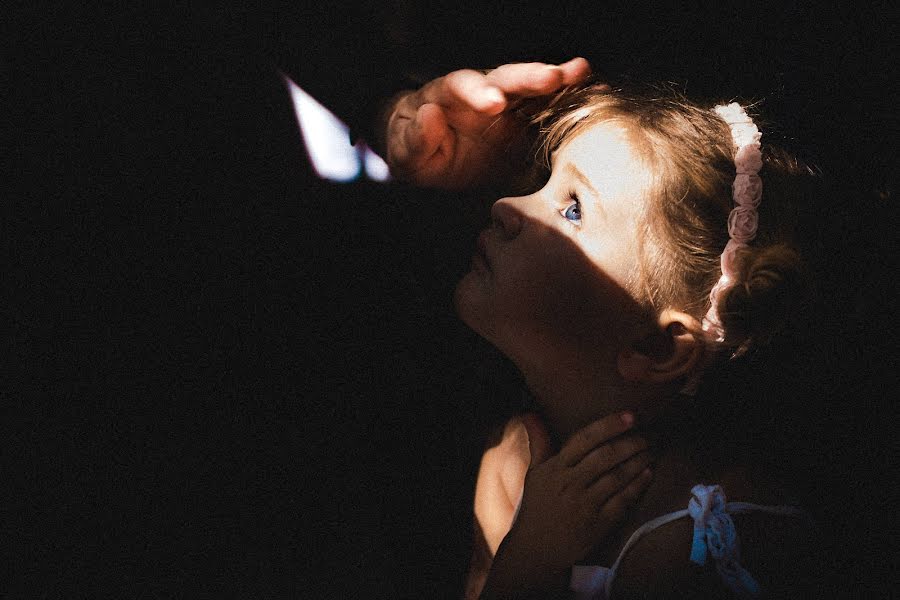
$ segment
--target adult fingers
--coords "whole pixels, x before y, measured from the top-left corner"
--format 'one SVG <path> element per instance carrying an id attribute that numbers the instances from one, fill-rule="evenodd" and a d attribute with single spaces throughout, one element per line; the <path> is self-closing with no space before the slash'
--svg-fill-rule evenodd
<path id="1" fill-rule="evenodd" d="M 433 103 L 456 110 L 462 108 L 489 115 L 495 115 L 503 111 L 506 107 L 506 96 L 480 72 L 469 69 L 464 69 L 452 72 L 428 84 L 420 90 L 420 100 L 424 103 Z"/>
<path id="2" fill-rule="evenodd" d="M 562 464 L 570 467 L 576 465 L 590 452 L 600 445 L 628 430 L 634 423 L 634 417 L 629 413 L 617 413 L 592 422 L 571 436 L 558 454 L 559 459 Z"/>
<path id="3" fill-rule="evenodd" d="M 431 166 L 438 154 L 450 155 L 455 138 L 448 125 L 445 116 L 441 108 L 433 104 L 422 104 L 411 117 L 397 116 L 392 130 L 391 143 L 388 150 L 389 162 L 401 175 L 409 175 Z"/>
<path id="4" fill-rule="evenodd" d="M 583 81 L 590 73 L 590 67 L 586 60 L 578 57 L 560 65 L 555 65 L 543 63 L 514 63 L 503 65 L 489 72 L 486 77 L 487 81 L 495 85 L 507 95 L 520 96 L 534 96 L 552 93 L 562 87 Z"/>
<path id="5" fill-rule="evenodd" d="M 547 94 L 559 88 L 563 82 L 563 72 L 558 66 L 542 63 L 512 63 L 498 67 L 487 74 L 486 79 L 508 95 L 523 96 L 531 96 Z"/>
<path id="6" fill-rule="evenodd" d="M 650 466 L 652 459 L 649 452 L 643 451 L 618 464 L 594 481 L 589 487 L 587 492 L 594 506 L 600 506 L 610 498 L 622 490 L 626 489 L 630 483 Z"/>
<path id="7" fill-rule="evenodd" d="M 585 59 L 581 57 L 576 57 L 566 62 L 558 65 L 563 72 L 563 85 L 570 85 L 582 82 L 590 76 L 592 71 L 589 62 Z"/>
<path id="8" fill-rule="evenodd" d="M 579 56 L 559 65 L 540 63 L 512 63 L 501 66 L 485 74 L 471 69 L 463 69 L 452 72 L 425 85 L 414 97 L 417 104 L 434 103 L 453 110 L 468 109 L 488 115 L 495 115 L 507 108 L 510 95 L 519 96 L 533 96 L 551 93 L 564 86 L 580 82 L 587 78 L 591 72 L 589 62 Z"/>

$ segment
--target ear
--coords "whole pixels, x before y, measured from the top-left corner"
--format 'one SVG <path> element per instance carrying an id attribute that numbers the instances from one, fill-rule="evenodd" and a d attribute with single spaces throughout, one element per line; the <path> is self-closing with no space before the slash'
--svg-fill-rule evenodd
<path id="1" fill-rule="evenodd" d="M 683 312 L 667 309 L 662 312 L 658 319 L 658 330 L 654 335 L 631 344 L 619 352 L 617 363 L 619 373 L 627 382 L 669 383 L 691 374 L 699 364 L 704 353 L 704 343 L 699 321 L 695 318 Z"/>

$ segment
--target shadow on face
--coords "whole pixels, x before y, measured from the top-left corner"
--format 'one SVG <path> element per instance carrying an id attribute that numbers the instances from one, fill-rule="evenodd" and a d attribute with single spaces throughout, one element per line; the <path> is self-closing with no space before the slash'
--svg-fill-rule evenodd
<path id="1" fill-rule="evenodd" d="M 458 313 L 464 322 L 516 362 L 530 364 L 539 361 L 556 364 L 561 369 L 568 361 L 609 361 L 628 339 L 643 314 L 642 308 L 616 275 L 605 271 L 578 244 L 547 223 L 529 216 L 512 202 L 495 205 L 494 215 L 503 211 L 502 223 L 516 222 L 517 233 L 511 235 L 508 226 L 496 225 L 481 232 L 472 261 L 472 268 L 458 283 L 455 300 Z"/>
<path id="2" fill-rule="evenodd" d="M 639 247 L 636 231 L 644 202 L 647 177 L 621 129 L 599 124 L 564 143 L 554 156 L 551 176 L 542 188 L 528 195 L 497 200 L 491 209 L 491 225 L 480 234 L 470 270 L 458 284 L 455 298 L 457 310 L 464 322 L 496 346 L 521 367 L 559 369 L 576 364 L 607 365 L 641 327 L 652 321 L 631 293 L 639 273 Z"/>

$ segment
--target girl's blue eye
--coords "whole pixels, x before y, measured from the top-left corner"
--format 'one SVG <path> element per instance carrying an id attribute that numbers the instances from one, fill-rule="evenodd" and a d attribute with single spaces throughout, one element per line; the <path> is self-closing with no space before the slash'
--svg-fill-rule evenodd
<path id="1" fill-rule="evenodd" d="M 569 197 L 574 202 L 567 207 L 563 213 L 563 216 L 568 220 L 575 222 L 581 222 L 581 210 L 580 203 L 577 197 L 574 194 Z"/>

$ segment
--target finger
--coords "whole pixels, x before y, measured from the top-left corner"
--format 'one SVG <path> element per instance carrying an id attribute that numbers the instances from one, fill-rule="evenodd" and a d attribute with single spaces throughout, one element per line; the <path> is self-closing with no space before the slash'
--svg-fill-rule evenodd
<path id="1" fill-rule="evenodd" d="M 451 73 L 435 81 L 421 90 L 421 97 L 425 102 L 438 104 L 452 110 L 467 109 L 488 115 L 495 115 L 503 111 L 506 106 L 506 99 L 504 95 L 496 86 L 491 84 L 484 75 L 476 71 L 468 69 L 463 69 Z"/>
<path id="2" fill-rule="evenodd" d="M 418 137 L 418 146 L 416 152 L 424 162 L 434 158 L 439 151 L 443 151 L 443 155 L 448 155 L 451 149 L 449 146 L 454 138 L 453 132 L 449 128 L 445 114 L 441 107 L 434 104 L 423 104 L 417 111 L 414 121 L 414 135 Z"/>
<path id="3" fill-rule="evenodd" d="M 391 169 L 398 172 L 406 166 L 410 159 L 411 149 L 407 137 L 412 134 L 407 130 L 413 125 L 418 108 L 421 103 L 412 98 L 417 94 L 413 93 L 402 97 L 396 105 L 388 121 L 386 141 L 387 161 Z M 413 148 L 416 143 L 413 139 Z"/>
<path id="4" fill-rule="evenodd" d="M 588 485 L 608 471 L 637 454 L 646 450 L 648 445 L 645 439 L 635 435 L 622 435 L 593 449 L 578 463 L 572 467 L 572 474 L 574 478 Z"/>
<path id="5" fill-rule="evenodd" d="M 651 464 L 652 458 L 649 453 L 645 451 L 637 454 L 617 465 L 592 482 L 587 492 L 593 503 L 598 506 L 605 502 L 617 493 L 623 490 Z"/>
<path id="6" fill-rule="evenodd" d="M 534 96 L 548 94 L 558 89 L 564 85 L 565 72 L 559 66 L 542 63 L 514 63 L 501 66 L 489 72 L 486 77 L 487 81 L 496 86 L 506 95 L 523 96 Z"/>
<path id="7" fill-rule="evenodd" d="M 576 57 L 558 66 L 562 70 L 563 76 L 562 84 L 567 86 L 579 83 L 585 80 L 590 76 L 592 71 L 589 62 L 585 59 L 581 57 Z"/>
<path id="8" fill-rule="evenodd" d="M 634 417 L 629 413 L 619 413 L 605 417 L 586 426 L 571 436 L 559 453 L 559 459 L 565 466 L 574 466 L 596 447 L 608 441 L 626 431 L 634 424 Z"/>
<path id="9" fill-rule="evenodd" d="M 617 522 L 623 515 L 628 508 L 631 507 L 643 492 L 652 479 L 652 473 L 649 468 L 644 470 L 636 477 L 623 489 L 608 499 L 602 506 L 598 515 L 600 521 L 605 524 L 611 524 Z"/>
<path id="10" fill-rule="evenodd" d="M 453 135 L 448 126 L 441 108 L 433 104 L 422 104 L 411 118 L 399 121 L 400 134 L 391 137 L 397 142 L 389 148 L 390 164 L 402 175 L 408 175 L 425 170 L 430 166 L 430 170 L 437 168 L 441 153 L 446 154 L 453 142 Z"/>

